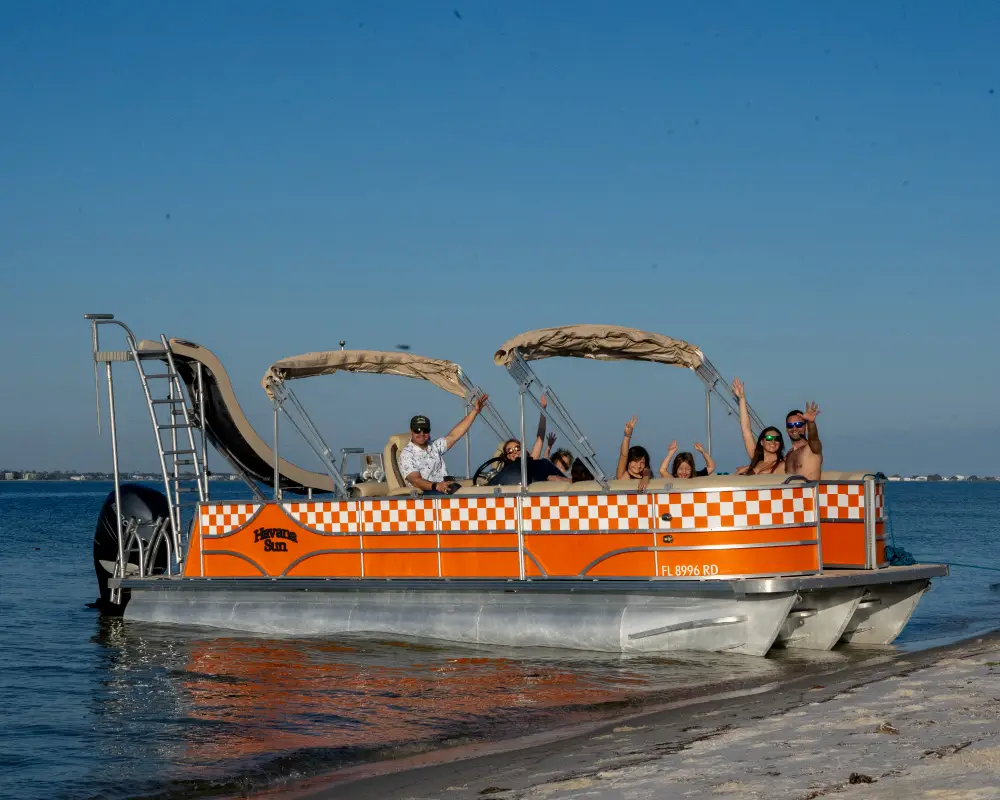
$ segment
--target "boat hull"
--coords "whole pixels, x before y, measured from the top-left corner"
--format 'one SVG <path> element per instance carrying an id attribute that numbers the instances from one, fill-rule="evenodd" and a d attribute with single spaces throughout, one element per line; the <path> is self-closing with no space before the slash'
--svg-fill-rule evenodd
<path id="1" fill-rule="evenodd" d="M 488 580 L 484 581 L 287 579 L 282 580 L 151 578 L 121 581 L 132 594 L 124 616 L 129 620 L 220 628 L 263 634 L 322 636 L 358 634 L 516 647 L 546 647 L 628 653 L 682 651 L 734 652 L 762 656 L 775 644 L 828 650 L 839 642 L 888 644 L 905 625 L 930 577 L 947 573 L 946 568 L 931 565 L 887 570 L 734 581 L 670 581 L 598 580 L 534 581 Z"/>
<path id="2" fill-rule="evenodd" d="M 794 592 L 744 597 L 686 597 L 682 595 L 530 593 L 496 591 L 390 590 L 377 592 L 281 591 L 264 592 L 232 590 L 189 592 L 134 591 L 125 614 L 127 619 L 188 625 L 199 625 L 265 634 L 324 636 L 351 634 L 404 637 L 462 643 L 523 647 L 537 646 L 610 652 L 729 651 L 763 656 L 770 648 L 797 597 Z"/>

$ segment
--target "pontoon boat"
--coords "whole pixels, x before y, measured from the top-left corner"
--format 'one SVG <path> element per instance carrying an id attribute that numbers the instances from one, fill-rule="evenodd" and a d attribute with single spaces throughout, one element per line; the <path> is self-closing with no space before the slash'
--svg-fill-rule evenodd
<path id="1" fill-rule="evenodd" d="M 402 636 L 468 643 L 639 652 L 691 649 L 765 655 L 773 645 L 827 650 L 838 644 L 888 644 L 900 633 L 932 578 L 948 574 L 945 565 L 888 566 L 885 560 L 884 477 L 876 473 L 825 473 L 817 483 L 789 474 L 654 480 L 641 492 L 634 481 L 611 480 L 553 388 L 542 383 L 528 362 L 553 357 L 643 361 L 689 368 L 704 382 L 709 453 L 712 398 L 737 411 L 730 387 L 697 347 L 665 336 L 614 326 L 578 325 L 529 332 L 504 343 L 493 359 L 515 380 L 520 400 L 520 425 L 516 436 L 489 403 L 482 418 L 497 441 L 518 437 L 526 454 L 525 401 L 541 410 L 595 480 L 575 483 L 529 483 L 526 465 L 517 485 L 483 486 L 487 464 L 473 472 L 466 447 L 466 481 L 453 496 L 425 497 L 405 484 L 395 459 L 408 434 L 392 435 L 380 454 L 345 447 L 339 462 L 292 390 L 291 381 L 342 372 L 380 373 L 424 380 L 460 398 L 468 408 L 480 392 L 456 363 L 401 353 L 337 350 L 284 359 L 269 367 L 262 383 L 273 405 L 273 444 L 267 445 L 244 417 L 222 364 L 209 350 L 180 338 L 141 342 L 113 315 L 90 314 L 95 372 L 105 366 L 115 481 L 95 536 L 95 562 L 105 610 L 132 619 L 280 634 Z M 113 365 L 128 362 L 138 368 L 163 476 L 163 492 L 121 483 L 118 463 Z M 244 481 L 252 498 L 238 503 L 211 499 L 207 465 L 209 443 Z M 279 457 L 278 444 L 282 418 L 305 438 L 323 467 L 309 471 Z M 124 335 L 124 350 L 101 350 L 100 333 L 115 325 Z M 352 477 L 344 466 L 353 455 L 363 467 Z M 764 426 L 751 410 L 755 430 Z"/>

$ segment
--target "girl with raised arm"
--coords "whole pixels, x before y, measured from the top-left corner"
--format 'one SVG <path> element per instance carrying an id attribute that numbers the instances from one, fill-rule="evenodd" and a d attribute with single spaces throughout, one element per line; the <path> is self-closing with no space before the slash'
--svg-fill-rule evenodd
<path id="1" fill-rule="evenodd" d="M 639 481 L 639 490 L 643 491 L 647 487 L 652 474 L 650 463 L 650 457 L 647 450 L 640 446 L 631 446 L 631 438 L 638 418 L 633 415 L 625 425 L 623 438 L 616 468 L 616 479 L 633 479 Z"/>
<path id="2" fill-rule="evenodd" d="M 677 450 L 677 441 L 673 440 L 669 445 L 666 457 L 661 464 L 659 470 L 659 476 L 665 478 L 670 477 L 684 479 L 695 477 L 704 477 L 714 473 L 716 465 L 713 459 L 704 449 L 700 443 L 695 443 L 694 448 L 705 459 L 706 465 L 705 469 L 696 470 L 694 457 L 692 453 L 688 452 L 677 453 L 675 459 L 674 455 Z M 672 469 L 668 469 L 670 461 L 674 459 Z"/>

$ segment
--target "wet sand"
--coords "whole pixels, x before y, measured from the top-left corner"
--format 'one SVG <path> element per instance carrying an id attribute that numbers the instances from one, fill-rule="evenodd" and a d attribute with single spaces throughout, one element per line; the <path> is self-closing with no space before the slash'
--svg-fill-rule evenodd
<path id="1" fill-rule="evenodd" d="M 751 686 L 722 695 L 687 699 L 637 713 L 619 713 L 512 740 L 463 746 L 376 764 L 362 765 L 314 779 L 293 789 L 258 795 L 283 800 L 317 800 L 357 798 L 477 798 L 560 800 L 567 798 L 752 797 L 812 798 L 849 791 L 852 797 L 1000 798 L 1000 631 L 986 636 L 920 653 L 895 653 L 863 664 L 778 684 Z"/>

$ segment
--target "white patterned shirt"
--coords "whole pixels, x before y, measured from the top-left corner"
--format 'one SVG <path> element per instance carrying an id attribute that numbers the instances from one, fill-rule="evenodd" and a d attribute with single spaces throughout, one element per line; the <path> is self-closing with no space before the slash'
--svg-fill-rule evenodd
<path id="1" fill-rule="evenodd" d="M 426 448 L 420 448 L 411 441 L 399 452 L 397 459 L 400 472 L 405 481 L 407 475 L 414 472 L 418 472 L 422 478 L 433 483 L 442 481 L 447 474 L 445 462 L 443 456 L 448 449 L 447 438 L 440 438 L 430 441 Z"/>

